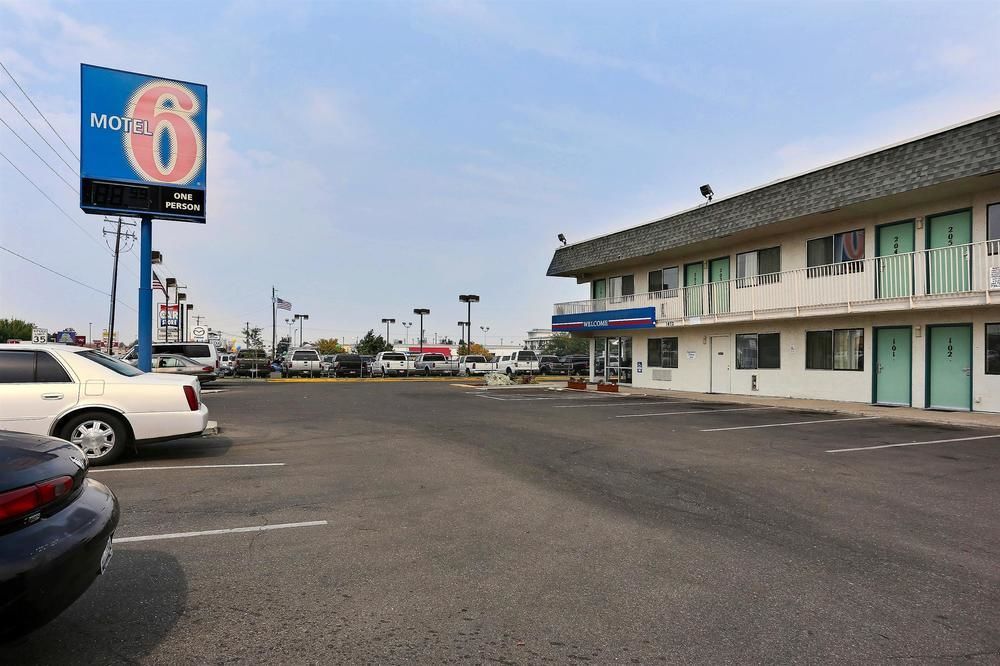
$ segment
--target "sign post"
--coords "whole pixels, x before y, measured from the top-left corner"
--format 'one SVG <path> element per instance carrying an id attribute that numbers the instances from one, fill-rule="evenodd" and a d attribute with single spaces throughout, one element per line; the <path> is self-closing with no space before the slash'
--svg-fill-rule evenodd
<path id="1" fill-rule="evenodd" d="M 81 206 L 85 213 L 135 216 L 140 218 L 140 267 L 138 333 L 138 368 L 147 372 L 151 369 L 152 323 L 152 219 L 161 219 L 205 223 L 207 114 L 207 86 L 83 64 L 81 68 Z"/>

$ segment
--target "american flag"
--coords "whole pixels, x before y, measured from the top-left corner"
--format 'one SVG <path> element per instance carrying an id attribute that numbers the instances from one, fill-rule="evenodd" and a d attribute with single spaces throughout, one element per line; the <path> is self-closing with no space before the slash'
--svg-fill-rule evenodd
<path id="1" fill-rule="evenodd" d="M 152 289 L 159 289 L 166 294 L 166 290 L 158 275 L 153 270 L 152 277 Z"/>
<path id="2" fill-rule="evenodd" d="M 286 310 L 291 311 L 292 307 L 291 302 L 283 300 L 280 297 L 275 300 L 277 310 L 278 309 L 282 309 Z"/>

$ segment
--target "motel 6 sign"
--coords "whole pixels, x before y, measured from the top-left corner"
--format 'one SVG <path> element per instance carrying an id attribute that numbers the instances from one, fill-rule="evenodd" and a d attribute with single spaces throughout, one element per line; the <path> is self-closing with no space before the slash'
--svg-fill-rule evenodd
<path id="1" fill-rule="evenodd" d="M 81 70 L 81 206 L 86 213 L 117 214 L 205 223 L 206 188 L 207 86 L 83 64 Z"/>

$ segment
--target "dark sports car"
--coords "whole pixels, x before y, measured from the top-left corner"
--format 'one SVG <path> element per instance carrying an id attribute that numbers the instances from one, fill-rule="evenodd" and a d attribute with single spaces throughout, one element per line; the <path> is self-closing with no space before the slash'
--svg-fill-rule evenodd
<path id="1" fill-rule="evenodd" d="M 118 499 L 106 486 L 89 478 L 87 458 L 74 444 L 56 438 L 0 431 L 0 642 L 10 641 L 48 622 L 84 593 L 107 565 L 111 555 L 111 540 L 119 519 Z"/>

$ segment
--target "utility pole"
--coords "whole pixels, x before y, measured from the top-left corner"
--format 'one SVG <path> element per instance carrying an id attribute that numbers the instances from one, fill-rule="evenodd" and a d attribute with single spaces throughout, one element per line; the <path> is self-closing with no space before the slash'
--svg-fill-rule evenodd
<path id="1" fill-rule="evenodd" d="M 117 228 L 113 230 L 106 228 L 102 231 L 107 243 L 107 237 L 113 234 L 115 238 L 114 257 L 108 332 L 108 354 L 111 355 L 113 346 L 116 302 L 117 280 L 119 259 L 122 248 L 122 225 L 134 227 L 134 223 L 125 222 L 119 217 L 117 221 L 105 218 L 105 224 L 115 224 Z M 135 233 L 127 230 L 124 235 L 128 244 L 126 251 L 131 248 L 131 244 L 135 238 Z"/>
<path id="2" fill-rule="evenodd" d="M 276 291 L 274 286 L 272 286 L 272 351 L 271 358 L 274 359 L 276 355 Z"/>
<path id="3" fill-rule="evenodd" d="M 200 320 L 207 317 L 199 315 L 194 315 L 194 317 L 196 320 L 196 325 L 199 326 L 200 326 Z"/>

